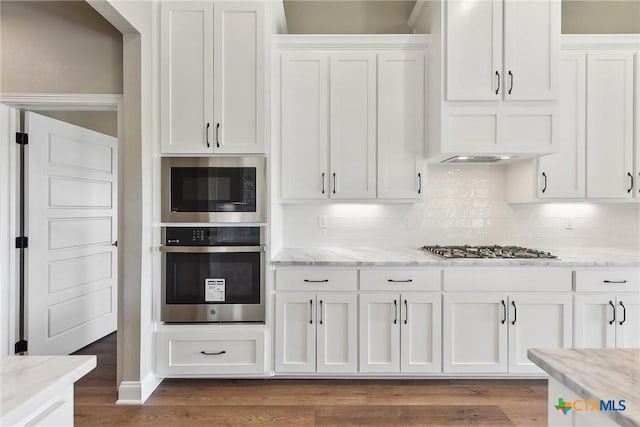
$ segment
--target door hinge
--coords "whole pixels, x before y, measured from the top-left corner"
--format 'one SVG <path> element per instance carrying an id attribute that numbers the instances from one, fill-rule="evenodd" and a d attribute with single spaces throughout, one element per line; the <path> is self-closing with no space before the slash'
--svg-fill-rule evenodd
<path id="1" fill-rule="evenodd" d="M 24 249 L 28 248 L 28 237 L 24 236 L 19 236 L 21 237 L 16 237 L 16 248 L 19 249 Z"/>
<path id="2" fill-rule="evenodd" d="M 17 354 L 24 353 L 28 351 L 28 342 L 25 340 L 21 340 L 15 343 L 15 354 Z"/>
<path id="3" fill-rule="evenodd" d="M 22 145 L 27 145 L 28 143 L 28 134 L 26 133 L 16 132 L 16 143 Z"/>

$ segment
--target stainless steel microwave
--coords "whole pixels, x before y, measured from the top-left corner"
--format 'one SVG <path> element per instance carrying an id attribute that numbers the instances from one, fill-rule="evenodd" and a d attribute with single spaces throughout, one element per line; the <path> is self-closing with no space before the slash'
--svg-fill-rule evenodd
<path id="1" fill-rule="evenodd" d="M 265 222 L 265 157 L 168 157 L 162 159 L 162 180 L 161 197 L 163 222 L 215 222 L 254 223 Z"/>

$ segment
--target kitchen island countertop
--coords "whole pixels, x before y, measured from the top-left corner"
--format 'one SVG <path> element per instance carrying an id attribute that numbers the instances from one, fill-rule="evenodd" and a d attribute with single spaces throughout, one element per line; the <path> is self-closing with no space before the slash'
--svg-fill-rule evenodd
<path id="1" fill-rule="evenodd" d="M 353 266 L 357 267 L 376 266 L 394 266 L 455 267 L 478 266 L 488 267 L 497 266 L 546 266 L 569 267 L 640 267 L 640 253 L 631 249 L 611 248 L 572 248 L 556 249 L 536 248 L 550 252 L 559 259 L 443 259 L 415 248 L 385 249 L 364 247 L 362 248 L 284 248 L 273 257 L 271 264 L 275 266 L 294 266 L 298 265 L 315 266 Z"/>

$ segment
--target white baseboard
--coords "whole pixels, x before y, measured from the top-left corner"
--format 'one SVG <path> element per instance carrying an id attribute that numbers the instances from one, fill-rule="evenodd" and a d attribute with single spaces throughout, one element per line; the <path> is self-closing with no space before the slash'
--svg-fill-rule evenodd
<path id="1" fill-rule="evenodd" d="M 162 378 L 157 378 L 153 373 L 149 373 L 142 381 L 122 381 L 118 389 L 118 399 L 115 404 L 126 405 L 142 405 L 158 386 L 162 382 Z"/>

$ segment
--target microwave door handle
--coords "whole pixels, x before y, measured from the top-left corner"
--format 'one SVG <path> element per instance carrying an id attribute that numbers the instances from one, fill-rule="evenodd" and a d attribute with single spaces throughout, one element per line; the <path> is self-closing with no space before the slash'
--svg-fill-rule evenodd
<path id="1" fill-rule="evenodd" d="M 159 248 L 161 252 L 176 253 L 223 253 L 246 252 L 262 252 L 266 249 L 263 245 L 257 246 L 165 246 L 163 245 Z"/>

